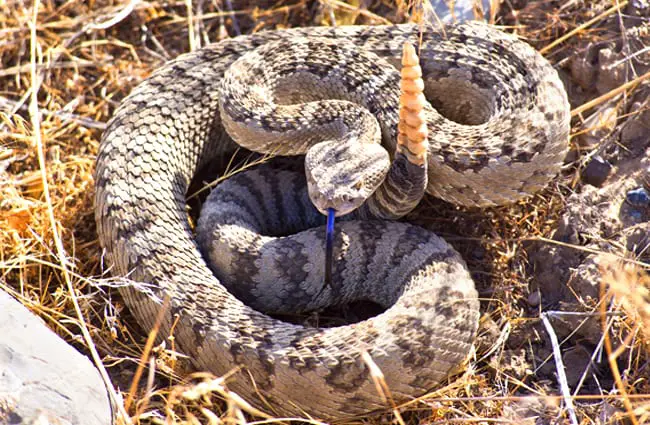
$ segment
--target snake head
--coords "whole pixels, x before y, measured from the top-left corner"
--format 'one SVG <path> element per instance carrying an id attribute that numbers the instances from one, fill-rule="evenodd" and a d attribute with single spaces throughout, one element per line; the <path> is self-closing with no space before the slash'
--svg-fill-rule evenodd
<path id="1" fill-rule="evenodd" d="M 370 143 L 362 143 L 355 139 L 343 142 L 339 140 L 321 142 L 311 147 L 306 154 L 305 165 L 309 195 L 312 202 L 321 213 L 327 215 L 327 210 L 331 208 L 335 210 L 338 217 L 348 214 L 362 205 L 365 201 L 379 186 L 383 181 L 390 167 L 390 159 L 387 151 L 378 144 Z"/>

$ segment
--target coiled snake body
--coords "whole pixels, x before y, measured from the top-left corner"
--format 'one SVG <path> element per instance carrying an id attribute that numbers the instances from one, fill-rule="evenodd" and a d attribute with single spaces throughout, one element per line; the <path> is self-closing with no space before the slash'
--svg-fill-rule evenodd
<path id="1" fill-rule="evenodd" d="M 510 203 L 543 187 L 556 174 L 568 147 L 569 115 L 566 95 L 555 70 L 537 53 L 524 43 L 482 24 L 472 23 L 437 29 L 411 25 L 298 29 L 267 32 L 230 39 L 181 56 L 158 70 L 126 98 L 110 122 L 101 142 L 96 171 L 96 215 L 99 237 L 115 274 L 131 281 L 119 291 L 143 328 L 152 328 L 164 293 L 171 295 L 171 308 L 160 331 L 164 335 L 172 329 L 172 315 L 179 314 L 173 333 L 182 350 L 192 357 L 197 367 L 221 375 L 240 365 L 244 369 L 227 385 L 255 404 L 285 415 L 308 414 L 327 419 L 346 418 L 386 406 L 375 387 L 361 353 L 367 352 L 383 373 L 394 398 L 401 401 L 420 395 L 439 383 L 467 356 L 477 328 L 479 300 L 461 257 L 442 240 L 408 224 L 379 221 L 352 221 L 341 224 L 339 237 L 345 259 L 337 266 L 340 280 L 361 282 L 361 292 L 390 308 L 374 318 L 351 325 L 324 329 L 282 323 L 247 306 L 229 293 L 214 274 L 239 260 L 226 258 L 213 275 L 197 247 L 186 214 L 186 191 L 196 171 L 233 147 L 230 136 L 249 149 L 285 154 L 300 154 L 323 138 L 337 139 L 339 132 L 367 114 L 349 106 L 350 99 L 379 116 L 380 139 L 389 152 L 394 152 L 397 115 L 396 69 L 405 40 L 419 45 L 427 98 L 434 107 L 427 109 L 427 124 L 430 131 L 428 193 L 469 207 Z M 262 230 L 279 220 L 268 211 L 287 216 L 309 210 L 305 190 L 290 176 L 262 170 L 234 178 L 220 199 L 225 220 L 247 214 Z M 281 312 L 283 304 L 266 292 L 275 288 L 296 299 L 313 292 L 308 271 L 322 264 L 316 237 L 306 236 L 299 244 L 273 252 L 277 254 L 241 265 L 261 307 Z M 244 250 L 260 241 L 258 235 L 249 240 L 227 228 L 219 239 Z M 266 82 L 244 100 L 239 91 L 259 81 Z M 255 66 L 260 62 L 289 63 L 296 71 L 280 66 Z M 285 279 L 292 268 L 303 278 L 295 283 Z M 346 100 L 335 104 L 313 103 L 329 97 Z M 270 107 L 258 100 L 276 96 L 276 105 Z M 331 55 L 337 56 L 335 65 L 320 66 Z M 273 276 L 265 283 L 257 279 L 258 275 Z M 249 103 L 251 110 L 236 106 Z"/>

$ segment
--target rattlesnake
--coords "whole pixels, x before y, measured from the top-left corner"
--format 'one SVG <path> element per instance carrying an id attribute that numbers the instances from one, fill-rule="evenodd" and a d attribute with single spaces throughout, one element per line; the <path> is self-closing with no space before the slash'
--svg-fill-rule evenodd
<path id="1" fill-rule="evenodd" d="M 280 54 L 296 43 L 301 45 L 302 71 L 314 73 L 318 78 L 290 76 L 275 83 L 290 101 L 312 101 L 325 95 L 329 84 L 347 86 L 368 108 L 383 111 L 380 124 L 383 144 L 394 153 L 397 118 L 397 92 L 392 88 L 403 42 L 419 43 L 427 97 L 442 115 L 429 108 L 427 117 L 430 134 L 428 193 L 468 207 L 510 203 L 543 187 L 557 172 L 568 147 L 569 115 L 566 93 L 554 69 L 528 45 L 483 24 L 469 23 L 438 29 L 408 25 L 372 27 L 313 28 L 266 32 L 225 40 L 175 59 L 154 73 L 125 99 L 108 125 L 101 142 L 96 169 L 96 216 L 99 238 L 114 272 L 130 283 L 120 289 L 129 308 L 145 329 L 152 329 L 163 294 L 171 294 L 171 306 L 160 331 L 165 336 L 172 330 L 178 344 L 194 361 L 197 368 L 222 375 L 241 365 L 242 371 L 228 381 L 228 386 L 254 404 L 281 414 L 294 415 L 305 413 L 327 419 L 342 419 L 387 406 L 373 384 L 361 353 L 366 352 L 383 373 L 396 402 L 418 396 L 442 381 L 467 354 L 476 331 L 478 308 L 477 294 L 461 259 L 445 242 L 407 224 L 387 222 L 351 222 L 340 225 L 341 235 L 349 234 L 364 261 L 349 262 L 351 274 L 388 279 L 374 290 L 380 298 L 393 290 L 392 280 L 403 258 L 411 260 L 418 255 L 439 259 L 412 276 L 430 276 L 434 283 L 424 294 L 417 284 L 405 286 L 400 302 L 379 316 L 353 325 L 324 329 L 303 327 L 275 320 L 246 306 L 227 292 L 208 267 L 196 245 L 187 217 L 185 195 L 195 172 L 234 147 L 220 120 L 224 104 L 234 116 L 227 126 L 248 148 L 286 154 L 302 152 L 306 144 L 315 142 L 305 128 L 322 124 L 319 108 L 301 107 L 296 117 L 272 122 L 264 109 L 253 114 L 233 106 L 225 98 L 239 96 L 222 85 L 225 74 L 233 62 L 248 53 L 251 62 L 288 59 Z M 248 197 L 237 185 L 276 199 L 231 204 L 248 208 L 293 197 L 304 210 L 306 197 L 276 186 L 293 180 L 260 173 L 242 176 L 229 185 Z M 311 52 L 310 40 L 341 46 L 349 58 L 326 72 L 317 63 L 325 57 Z M 249 277 L 266 269 L 282 277 L 291 264 L 303 264 L 302 272 L 312 267 L 310 260 L 292 257 L 277 258 L 275 263 L 249 263 Z M 355 51 L 369 52 L 377 59 L 363 68 L 357 68 Z M 270 78 L 261 67 L 258 75 L 241 77 L 245 84 Z M 302 137 L 290 142 L 277 138 L 277 132 L 289 130 Z M 356 84 L 341 82 L 342 69 L 356 74 Z M 261 57 L 259 47 L 273 42 L 272 58 Z M 318 84 L 312 92 L 303 93 L 305 79 Z M 252 215 L 265 222 L 267 215 L 253 211 Z M 254 280 L 253 290 L 267 290 Z M 385 297 L 393 302 L 398 293 Z"/>

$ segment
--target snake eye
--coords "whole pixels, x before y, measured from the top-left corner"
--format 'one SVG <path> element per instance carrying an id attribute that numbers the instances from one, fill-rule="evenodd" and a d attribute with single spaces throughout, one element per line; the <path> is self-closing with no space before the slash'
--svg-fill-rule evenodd
<path id="1" fill-rule="evenodd" d="M 353 188 L 356 190 L 360 190 L 363 186 L 363 181 L 360 180 L 355 183 L 354 182 Z"/>

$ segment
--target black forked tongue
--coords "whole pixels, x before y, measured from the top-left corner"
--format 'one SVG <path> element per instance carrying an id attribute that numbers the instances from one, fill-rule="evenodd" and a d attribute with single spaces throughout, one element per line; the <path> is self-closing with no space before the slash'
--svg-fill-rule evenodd
<path id="1" fill-rule="evenodd" d="M 324 286 L 328 286 L 333 290 L 332 283 L 332 275 L 333 253 L 334 232 L 334 228 L 335 216 L 336 210 L 332 208 L 327 208 L 327 215 L 326 236 L 325 240 L 326 242 L 325 251 L 325 269 Z"/>

